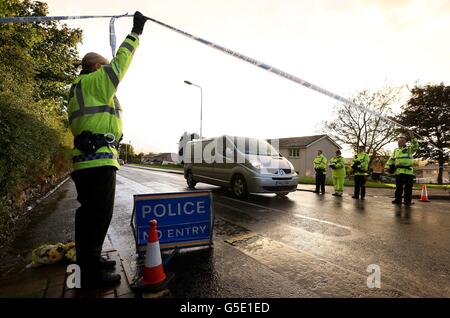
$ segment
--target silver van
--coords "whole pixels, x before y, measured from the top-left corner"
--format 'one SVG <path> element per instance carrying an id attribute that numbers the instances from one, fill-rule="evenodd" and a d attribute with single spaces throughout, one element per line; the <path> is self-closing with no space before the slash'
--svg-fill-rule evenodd
<path id="1" fill-rule="evenodd" d="M 250 193 L 274 193 L 280 196 L 285 196 L 290 192 L 296 191 L 298 182 L 298 176 L 290 162 L 276 151 L 274 147 L 265 140 L 252 138 L 231 136 L 226 135 L 214 138 L 193 140 L 188 142 L 184 150 L 184 175 L 189 187 L 194 188 L 198 182 L 227 187 L 239 198 L 243 198 Z"/>

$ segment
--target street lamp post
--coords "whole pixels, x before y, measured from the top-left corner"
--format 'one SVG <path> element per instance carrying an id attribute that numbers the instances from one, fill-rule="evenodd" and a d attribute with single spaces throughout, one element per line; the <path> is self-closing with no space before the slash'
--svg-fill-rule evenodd
<path id="1" fill-rule="evenodd" d="M 200 101 L 201 101 L 200 118 L 200 139 L 202 139 L 202 100 L 203 98 L 202 87 L 193 83 L 189 81 L 185 80 L 184 83 L 186 83 L 186 84 L 198 87 L 200 90 L 201 96 Z"/>

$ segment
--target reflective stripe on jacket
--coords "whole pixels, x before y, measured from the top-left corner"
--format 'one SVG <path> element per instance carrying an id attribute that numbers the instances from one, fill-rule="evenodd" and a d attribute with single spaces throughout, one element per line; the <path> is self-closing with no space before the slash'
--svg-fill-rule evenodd
<path id="1" fill-rule="evenodd" d="M 354 175 L 368 175 L 368 171 L 370 158 L 368 154 L 365 152 L 361 152 L 356 155 L 355 156 L 352 162 L 352 167 L 356 160 L 360 162 L 359 169 L 358 171 L 354 171 Z"/>
<path id="2" fill-rule="evenodd" d="M 413 158 L 414 154 L 419 148 L 419 144 L 415 138 L 411 140 L 411 145 L 400 148 L 395 149 L 386 164 L 385 167 L 387 170 L 393 163 L 396 167 L 395 173 L 396 175 L 403 174 L 413 175 L 413 168 L 412 168 L 414 160 Z"/>
<path id="3" fill-rule="evenodd" d="M 101 66 L 98 70 L 89 73 L 83 72 L 76 78 L 71 87 L 69 97 L 68 113 L 70 128 L 74 137 L 85 131 L 90 131 L 97 134 L 105 134 L 110 133 L 115 136 L 116 141 L 120 140 L 122 136 L 122 124 L 121 115 L 122 109 L 118 100 L 115 95 L 119 84 L 123 78 L 132 60 L 134 52 L 140 43 L 137 34 L 131 33 L 126 38 L 119 48 L 115 58 L 113 58 L 110 64 Z M 118 152 L 115 148 L 108 146 L 100 147 L 95 154 L 86 155 L 78 149 L 74 148 L 72 152 L 73 170 L 103 166 L 114 166 L 119 169 L 118 159 Z"/>
<path id="4" fill-rule="evenodd" d="M 314 169 L 323 169 L 323 172 L 325 175 L 327 166 L 327 161 L 326 157 L 322 154 L 317 156 L 316 156 L 313 162 L 314 166 Z"/>
<path id="5" fill-rule="evenodd" d="M 329 166 L 333 165 L 334 164 L 335 169 L 332 169 L 332 175 L 333 177 L 344 178 L 346 175 L 345 166 L 345 162 L 343 157 L 341 156 L 336 156 L 332 158 L 331 158 L 329 162 Z"/>

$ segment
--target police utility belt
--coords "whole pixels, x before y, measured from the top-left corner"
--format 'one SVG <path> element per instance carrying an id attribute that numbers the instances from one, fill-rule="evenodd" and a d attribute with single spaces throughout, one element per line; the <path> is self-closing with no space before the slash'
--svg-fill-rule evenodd
<path id="1" fill-rule="evenodd" d="M 116 142 L 115 137 L 112 133 L 103 134 L 99 134 L 93 133 L 89 131 L 84 131 L 80 134 L 74 138 L 74 146 L 85 154 L 92 154 L 96 152 L 100 148 L 105 146 L 109 146 L 117 149 L 120 140 Z"/>
<path id="2" fill-rule="evenodd" d="M 412 167 L 410 166 L 397 166 L 394 164 L 393 164 L 389 166 L 389 172 L 390 174 L 394 174 L 397 168 L 409 170 L 412 170 Z"/>

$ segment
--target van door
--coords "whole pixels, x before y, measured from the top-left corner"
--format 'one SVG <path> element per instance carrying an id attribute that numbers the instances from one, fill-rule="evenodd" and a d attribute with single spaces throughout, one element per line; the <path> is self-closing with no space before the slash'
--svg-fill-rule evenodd
<path id="1" fill-rule="evenodd" d="M 215 163 L 217 177 L 220 181 L 222 186 L 228 186 L 230 183 L 232 175 L 232 171 L 233 167 L 237 164 L 235 162 L 236 152 L 234 144 L 232 140 L 226 136 L 222 136 L 220 142 L 218 141 L 217 145 L 216 158 L 216 165 Z"/>
<path id="2" fill-rule="evenodd" d="M 202 182 L 216 185 L 220 185 L 220 183 L 217 179 L 217 175 L 215 169 L 215 156 L 216 152 L 215 141 L 214 139 L 210 140 L 202 140 L 201 143 L 202 148 L 201 155 L 197 159 L 198 163 L 195 164 L 196 168 L 196 179 Z"/>

